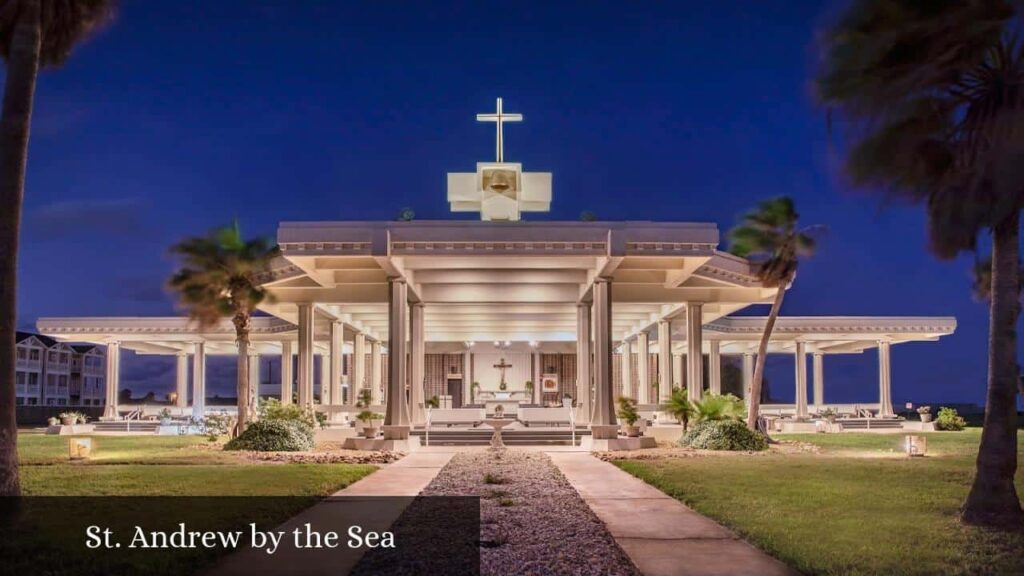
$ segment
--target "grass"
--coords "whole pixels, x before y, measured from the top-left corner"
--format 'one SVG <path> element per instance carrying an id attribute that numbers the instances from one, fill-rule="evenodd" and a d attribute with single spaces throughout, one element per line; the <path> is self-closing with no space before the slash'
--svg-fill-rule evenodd
<path id="1" fill-rule="evenodd" d="M 804 573 L 817 574 L 1024 574 L 1024 535 L 995 532 L 961 525 L 957 519 L 958 510 L 970 488 L 980 430 L 927 434 L 929 457 L 909 459 L 900 455 L 902 436 L 867 433 L 778 436 L 821 446 L 821 454 L 774 454 L 616 461 L 617 465 L 697 510 L 725 524 L 761 548 Z M 1018 491 L 1024 494 L 1024 473 L 1017 474 Z"/>
<path id="2" fill-rule="evenodd" d="M 109 574 L 126 572 L 156 574 L 190 573 L 211 564 L 224 550 L 118 550 L 114 553 L 87 552 L 81 547 L 83 527 L 98 522 L 120 534 L 131 533 L 135 525 L 145 523 L 147 530 L 171 528 L 184 521 L 191 529 L 216 530 L 245 529 L 251 521 L 263 527 L 275 526 L 324 497 L 375 471 L 373 465 L 256 463 L 241 454 L 217 450 L 200 437 L 106 436 L 93 437 L 93 456 L 88 460 L 72 462 L 68 460 L 68 438 L 35 434 L 21 434 L 18 447 L 22 490 L 26 496 L 75 498 L 35 498 L 27 500 L 16 529 L 0 538 L 0 556 L 15 563 L 5 567 L 16 573 Z"/>

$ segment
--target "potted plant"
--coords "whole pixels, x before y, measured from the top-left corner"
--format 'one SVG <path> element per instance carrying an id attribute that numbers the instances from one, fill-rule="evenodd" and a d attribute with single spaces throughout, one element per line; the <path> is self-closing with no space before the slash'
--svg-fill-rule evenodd
<path id="1" fill-rule="evenodd" d="M 160 421 L 160 426 L 166 426 L 170 425 L 171 421 L 171 411 L 165 407 L 158 413 L 158 417 Z"/>
<path id="2" fill-rule="evenodd" d="M 384 418 L 384 415 L 367 410 L 363 410 L 357 415 L 357 419 L 361 424 L 363 434 L 365 438 L 375 438 L 378 434 L 379 430 Z"/>
<path id="3" fill-rule="evenodd" d="M 471 383 L 470 389 L 471 399 L 471 404 L 475 404 L 476 395 L 480 388 L 480 384 L 477 380 Z"/>
<path id="4" fill-rule="evenodd" d="M 85 414 L 80 412 L 76 412 L 76 423 L 79 424 L 85 424 L 88 422 L 89 418 L 90 417 Z"/>
<path id="5" fill-rule="evenodd" d="M 931 410 L 930 406 L 922 406 L 917 409 L 921 422 L 926 423 L 931 422 L 933 416 L 930 411 Z"/>
<path id="6" fill-rule="evenodd" d="M 830 423 L 834 423 L 838 415 L 837 411 L 831 408 L 825 408 L 819 412 L 819 417 L 825 420 Z"/>
<path id="7" fill-rule="evenodd" d="M 77 413 L 73 412 L 64 412 L 59 415 L 61 425 L 67 426 L 71 426 L 77 423 Z"/>
<path id="8" fill-rule="evenodd" d="M 527 380 L 525 383 L 525 389 L 530 399 L 532 400 L 534 391 L 534 384 L 531 380 Z"/>
<path id="9" fill-rule="evenodd" d="M 430 398 L 426 400 L 425 404 L 427 408 L 432 408 L 434 409 L 439 408 L 440 402 L 439 404 L 439 399 L 437 395 L 435 395 Z"/>
<path id="10" fill-rule="evenodd" d="M 50 416 L 47 421 L 49 426 L 56 426 L 60 424 L 60 420 L 56 417 Z"/>
<path id="11" fill-rule="evenodd" d="M 623 429 L 627 437 L 640 437 L 640 428 L 636 424 L 640 417 L 637 408 L 636 400 L 622 395 L 618 400 L 619 407 L 617 413 L 618 418 L 623 422 Z"/>
<path id="12" fill-rule="evenodd" d="M 367 408 L 370 406 L 372 399 L 372 395 L 370 389 L 364 388 L 359 392 L 356 407 L 363 408 Z"/>

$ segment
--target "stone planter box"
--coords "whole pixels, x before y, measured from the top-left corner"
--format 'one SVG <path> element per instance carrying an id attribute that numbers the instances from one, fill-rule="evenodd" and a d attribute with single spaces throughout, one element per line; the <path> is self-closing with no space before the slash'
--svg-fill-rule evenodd
<path id="1" fill-rule="evenodd" d="M 95 426 L 91 424 L 86 424 L 64 425 L 59 424 L 54 426 L 48 426 L 46 430 L 46 434 L 51 435 L 82 435 L 91 434 L 94 432 Z"/>

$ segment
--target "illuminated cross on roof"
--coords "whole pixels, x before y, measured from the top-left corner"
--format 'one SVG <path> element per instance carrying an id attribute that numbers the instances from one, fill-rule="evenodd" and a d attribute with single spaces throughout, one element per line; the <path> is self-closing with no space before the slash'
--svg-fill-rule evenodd
<path id="1" fill-rule="evenodd" d="M 502 102 L 502 98 L 498 97 L 497 100 L 495 113 L 481 114 L 476 114 L 477 121 L 486 122 L 496 122 L 496 162 L 503 163 L 503 122 L 518 122 L 523 120 L 523 115 L 516 113 L 503 113 Z"/>

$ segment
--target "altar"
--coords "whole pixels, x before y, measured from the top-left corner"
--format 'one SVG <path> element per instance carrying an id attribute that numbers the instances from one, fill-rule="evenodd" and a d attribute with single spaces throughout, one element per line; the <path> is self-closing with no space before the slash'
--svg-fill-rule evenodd
<path id="1" fill-rule="evenodd" d="M 517 390 L 513 391 L 485 391 L 480 393 L 480 398 L 482 401 L 487 414 L 495 414 L 498 406 L 501 406 L 505 416 L 513 417 L 517 414 L 519 405 L 530 403 L 529 394 L 524 390 Z"/>

